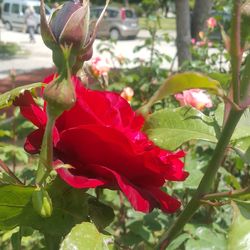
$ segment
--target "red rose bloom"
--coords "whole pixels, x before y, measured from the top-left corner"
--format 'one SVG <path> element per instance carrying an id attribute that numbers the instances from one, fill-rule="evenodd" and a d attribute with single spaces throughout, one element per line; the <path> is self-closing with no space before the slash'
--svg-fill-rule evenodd
<path id="1" fill-rule="evenodd" d="M 85 88 L 78 78 L 73 75 L 72 79 L 74 83 L 77 97 L 76 105 L 70 110 L 63 113 L 56 121 L 53 136 L 54 156 L 55 160 L 59 160 L 64 163 L 72 165 L 74 168 L 70 169 L 60 168 L 56 170 L 58 174 L 66 183 L 75 188 L 93 188 L 100 187 L 112 189 L 120 189 L 124 194 L 135 209 L 142 212 L 149 212 L 155 208 L 160 208 L 162 211 L 170 213 L 175 212 L 180 206 L 181 203 L 161 190 L 166 180 L 175 181 L 183 181 L 189 174 L 183 170 L 183 163 L 179 158 L 184 157 L 184 151 L 174 153 L 161 149 L 152 143 L 141 130 L 144 122 L 143 117 L 137 115 L 131 108 L 127 101 L 115 93 L 106 91 L 95 91 Z M 47 119 L 46 112 L 37 105 L 29 92 L 26 92 L 15 101 L 15 105 L 20 107 L 22 115 L 39 128 L 31 133 L 27 138 L 24 146 L 26 151 L 33 154 L 39 152 Z M 54 76 L 51 76 L 45 79 L 45 83 L 51 82 Z"/>

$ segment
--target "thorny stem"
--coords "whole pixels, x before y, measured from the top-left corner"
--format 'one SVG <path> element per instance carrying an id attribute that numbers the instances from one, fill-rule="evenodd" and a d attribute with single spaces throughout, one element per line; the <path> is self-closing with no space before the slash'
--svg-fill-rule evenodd
<path id="1" fill-rule="evenodd" d="M 8 175 L 14 179 L 15 179 L 15 181 L 19 184 L 24 185 L 20 179 L 19 181 L 19 179 L 9 168 L 1 159 L 0 162 L 0 166 Z"/>
<path id="2" fill-rule="evenodd" d="M 210 205 L 212 207 L 217 207 L 225 205 L 230 204 L 230 201 L 217 202 L 213 202 L 209 200 L 200 200 L 201 204 L 208 205 Z"/>
<path id="3" fill-rule="evenodd" d="M 215 193 L 207 194 L 202 197 L 202 200 L 217 200 L 225 198 L 235 198 L 242 195 L 250 193 L 250 186 L 247 187 L 239 190 L 233 190 L 225 192 L 221 192 Z"/>
<path id="4" fill-rule="evenodd" d="M 240 36 L 241 28 L 241 15 L 240 11 L 241 1 L 239 0 L 235 0 L 234 2 L 234 6 L 232 22 L 232 26 L 231 45 L 231 50 L 230 48 L 231 56 L 232 76 L 233 101 L 237 104 L 239 104 L 239 100 L 240 80 L 240 69 L 242 53 L 241 52 L 241 40 Z"/>
<path id="5" fill-rule="evenodd" d="M 40 156 L 37 173 L 36 179 L 36 183 L 39 185 L 41 185 L 49 174 L 52 169 L 53 153 L 53 130 L 55 119 L 49 115 L 48 117 L 48 121 L 46 125 L 45 131 L 42 144 Z"/>

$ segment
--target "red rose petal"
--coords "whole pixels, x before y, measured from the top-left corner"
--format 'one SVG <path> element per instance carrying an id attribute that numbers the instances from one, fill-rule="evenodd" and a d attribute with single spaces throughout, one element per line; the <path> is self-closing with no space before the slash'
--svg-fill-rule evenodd
<path id="1" fill-rule="evenodd" d="M 30 121 L 35 125 L 38 127 L 45 127 L 47 121 L 47 117 L 45 112 L 35 103 L 32 96 L 29 91 L 25 91 L 23 95 L 22 93 L 19 97 L 17 97 L 13 103 L 15 106 L 19 106 L 20 108 L 20 110 L 23 116 Z"/>
<path id="2" fill-rule="evenodd" d="M 136 152 L 134 146 L 123 133 L 108 127 L 93 125 L 86 125 L 64 131 L 60 136 L 60 140 L 57 145 L 58 152 L 57 156 L 65 162 L 65 159 L 69 164 L 76 159 L 80 162 L 84 163 L 85 166 L 95 164 L 104 166 L 109 168 L 131 180 L 136 180 L 138 184 L 143 186 L 151 184 L 151 185 L 162 186 L 165 181 L 157 165 L 150 169 L 145 167 L 144 160 L 144 155 Z"/>
<path id="3" fill-rule="evenodd" d="M 178 200 L 169 195 L 161 190 L 150 186 L 149 191 L 156 201 L 157 201 L 159 205 L 157 206 L 164 212 L 169 213 L 173 213 L 180 208 L 181 204 Z"/>
<path id="4" fill-rule="evenodd" d="M 68 169 L 60 168 L 56 170 L 60 177 L 67 183 L 71 186 L 75 188 L 94 188 L 96 187 L 105 185 L 107 183 L 103 180 L 96 179 L 92 178 L 88 178 L 83 176 L 78 176 L 71 174 L 69 170 Z"/>
<path id="5" fill-rule="evenodd" d="M 40 148 L 42 143 L 43 133 L 44 135 L 44 129 L 38 129 L 29 134 L 26 140 L 24 145 L 24 149 L 29 153 L 32 154 L 36 154 L 40 152 Z"/>

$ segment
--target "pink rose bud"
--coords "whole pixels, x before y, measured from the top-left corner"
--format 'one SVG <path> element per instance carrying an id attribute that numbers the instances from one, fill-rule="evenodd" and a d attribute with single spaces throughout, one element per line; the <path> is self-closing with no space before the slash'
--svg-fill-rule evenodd
<path id="1" fill-rule="evenodd" d="M 217 25 L 217 22 L 215 18 L 213 17 L 209 17 L 211 18 L 207 19 L 207 26 L 208 28 L 213 30 Z"/>
<path id="2" fill-rule="evenodd" d="M 183 106 L 188 105 L 193 107 L 199 110 L 202 110 L 206 108 L 211 108 L 213 105 L 210 96 L 205 93 L 204 90 L 198 89 L 189 89 L 191 90 L 186 90 L 181 93 L 176 94 L 175 97 L 178 102 L 179 100 L 180 105 Z"/>
<path id="3" fill-rule="evenodd" d="M 100 57 L 96 57 L 91 60 L 91 70 L 93 74 L 95 77 L 99 77 L 103 75 L 107 75 L 110 70 L 110 67 L 111 69 L 110 63 L 107 58 L 105 59 L 104 59 Z"/>
<path id="4" fill-rule="evenodd" d="M 191 39 L 191 44 L 194 45 L 196 44 L 196 39 L 194 38 Z"/>
<path id="5" fill-rule="evenodd" d="M 130 87 L 125 87 L 122 92 L 121 94 L 121 98 L 122 96 L 126 101 L 127 99 L 128 103 L 131 103 L 131 101 L 134 95 L 134 90 Z"/>

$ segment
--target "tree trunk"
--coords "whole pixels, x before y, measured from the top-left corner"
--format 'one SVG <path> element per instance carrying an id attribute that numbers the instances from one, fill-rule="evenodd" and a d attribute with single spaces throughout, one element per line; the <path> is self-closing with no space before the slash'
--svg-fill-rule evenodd
<path id="1" fill-rule="evenodd" d="M 176 24 L 177 36 L 176 40 L 177 48 L 178 64 L 179 68 L 185 61 L 190 61 L 191 59 L 190 44 L 191 44 L 190 23 L 190 18 L 189 1 L 187 0 L 175 0 L 176 10 Z"/>
<path id="2" fill-rule="evenodd" d="M 128 9 L 129 5 L 129 0 L 124 0 L 126 8 L 127 7 Z"/>
<path id="3" fill-rule="evenodd" d="M 200 31 L 204 30 L 205 21 L 207 20 L 213 4 L 213 0 L 196 0 L 192 16 L 192 31 L 191 31 L 193 39 L 194 38 L 199 38 L 198 35 Z"/>

